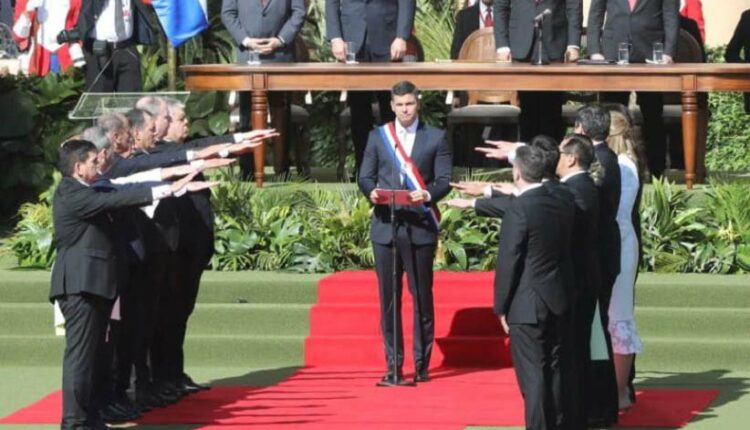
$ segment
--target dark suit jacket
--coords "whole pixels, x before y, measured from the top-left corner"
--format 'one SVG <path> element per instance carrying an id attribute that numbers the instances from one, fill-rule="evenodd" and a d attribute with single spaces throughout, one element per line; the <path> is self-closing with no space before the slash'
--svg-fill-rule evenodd
<path id="1" fill-rule="evenodd" d="M 422 175 L 431 198 L 430 204 L 434 205 L 450 192 L 450 186 L 452 163 L 452 155 L 443 130 L 426 125 L 420 121 L 417 130 L 413 149 L 410 157 Z M 374 188 L 391 189 L 404 189 L 400 182 L 399 169 L 395 167 L 391 157 L 377 130 L 373 130 L 370 134 L 365 151 L 358 182 L 360 190 L 368 198 Z M 399 219 L 410 226 L 409 232 L 412 243 L 416 245 L 435 244 L 439 233 L 433 229 L 422 207 L 399 207 Z M 389 244 L 392 240 L 390 213 L 388 205 L 377 205 L 374 209 L 371 230 L 371 238 L 374 243 Z"/>
<path id="2" fill-rule="evenodd" d="M 732 63 L 750 62 L 750 10 L 746 10 L 741 16 L 740 20 L 726 49 L 725 58 L 727 62 Z M 750 92 L 746 92 L 744 96 L 746 113 L 750 113 Z"/>
<path id="3" fill-rule="evenodd" d="M 63 295 L 87 293 L 110 299 L 115 297 L 118 286 L 117 267 L 118 263 L 113 220 L 108 211 L 124 206 L 149 204 L 152 200 L 151 187 L 132 187 L 120 191 L 100 192 L 91 187 L 87 187 L 73 178 L 65 177 L 61 181 L 53 196 L 53 217 L 57 254 L 52 273 L 50 299 Z"/>
<path id="4" fill-rule="evenodd" d="M 525 60 L 532 54 L 534 38 L 534 18 L 546 9 L 551 9 L 552 15 L 546 18 L 542 27 L 545 50 L 549 60 L 562 61 L 568 45 L 580 46 L 581 38 L 582 14 L 582 0 L 542 0 L 538 2 L 531 0 L 495 0 L 494 5 L 494 25 L 496 48 L 510 47 L 513 60 Z"/>
<path id="5" fill-rule="evenodd" d="M 569 283 L 565 269 L 569 255 L 574 214 L 574 203 L 554 196 L 547 187 L 540 187 L 528 191 L 513 199 L 505 214 L 499 240 L 499 249 L 496 268 L 494 303 L 494 313 L 506 315 L 507 323 L 524 324 L 536 324 L 540 315 L 545 314 L 547 309 L 556 315 L 562 315 L 567 312 L 571 304 L 573 292 Z M 539 309 L 543 305 L 546 309 Z"/>
<path id="6" fill-rule="evenodd" d="M 91 39 L 89 32 L 94 28 L 106 1 L 104 0 L 83 0 L 81 9 L 76 27 L 80 33 L 82 40 Z M 153 39 L 151 27 L 147 17 L 148 13 L 146 7 L 141 0 L 131 0 L 134 15 L 133 26 L 133 35 L 131 39 L 138 44 L 151 44 Z"/>
<path id="7" fill-rule="evenodd" d="M 479 29 L 480 10 L 479 1 L 472 6 L 461 10 L 457 13 L 451 49 L 451 59 L 458 59 L 459 53 L 464 42 L 470 34 Z"/>
<path id="8" fill-rule="evenodd" d="M 652 45 L 655 41 L 664 43 L 664 53 L 675 59 L 679 30 L 679 0 L 638 0 L 635 9 L 631 12 L 628 0 L 592 0 L 589 13 L 587 30 L 589 55 L 596 53 L 601 53 L 609 60 L 617 60 L 619 43 L 628 42 L 632 43 L 630 57 L 630 62 L 644 62 L 652 57 Z"/>
<path id="9" fill-rule="evenodd" d="M 247 62 L 249 58 L 248 49 L 242 46 L 242 42 L 246 37 L 255 38 L 263 38 L 278 37 L 284 42 L 284 46 L 279 48 L 269 55 L 260 57 L 263 60 L 273 62 L 292 62 L 295 58 L 295 39 L 304 22 L 306 13 L 304 0 L 269 0 L 264 7 L 260 0 L 223 0 L 221 15 L 221 20 L 237 44 L 239 62 Z"/>
<path id="10" fill-rule="evenodd" d="M 564 183 L 573 195 L 576 208 L 572 240 L 574 273 L 576 278 L 577 293 L 584 293 L 590 296 L 596 296 L 600 284 L 599 267 L 599 231 L 598 227 L 599 217 L 599 200 L 598 191 L 594 182 L 587 173 L 572 176 Z"/>
<path id="11" fill-rule="evenodd" d="M 326 0 L 325 9 L 327 39 L 341 38 L 345 41 L 353 42 L 355 52 L 359 52 L 365 43 L 368 43 L 370 51 L 378 56 L 385 57 L 390 55 L 390 46 L 395 38 L 409 39 L 413 28 L 416 6 L 416 0 Z"/>
<path id="12" fill-rule="evenodd" d="M 187 156 L 186 151 L 176 151 L 174 152 L 153 154 L 144 156 L 125 158 L 115 155 L 113 159 L 112 164 L 107 172 L 105 172 L 105 176 L 109 178 L 116 178 L 151 169 L 173 165 L 187 162 Z"/>
<path id="13" fill-rule="evenodd" d="M 604 143 L 594 145 L 596 158 L 604 169 L 604 177 L 602 182 L 599 186 L 599 222 L 601 263 L 603 271 L 602 276 L 610 278 L 612 282 L 620 270 L 620 233 L 616 218 L 619 205 L 621 190 L 621 180 L 619 166 L 616 154 Z"/>

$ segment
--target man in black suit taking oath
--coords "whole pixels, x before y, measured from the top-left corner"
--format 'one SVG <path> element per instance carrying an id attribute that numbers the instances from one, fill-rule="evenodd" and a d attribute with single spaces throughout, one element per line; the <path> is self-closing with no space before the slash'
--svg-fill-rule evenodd
<path id="1" fill-rule="evenodd" d="M 537 148 L 525 146 L 517 149 L 513 170 L 513 179 L 518 191 L 505 213 L 500 237 L 495 279 L 494 310 L 511 339 L 511 352 L 520 388 L 524 398 L 526 427 L 530 429 L 556 429 L 563 425 L 563 415 L 560 368 L 563 333 L 573 294 L 564 269 L 569 254 L 575 210 L 574 203 L 554 196 L 542 183 L 545 174 L 544 153 Z"/>
<path id="2" fill-rule="evenodd" d="M 118 257 L 113 220 L 108 211 L 121 207 L 146 205 L 157 199 L 167 197 L 184 188 L 193 177 L 187 176 L 171 185 L 149 186 L 136 186 L 104 192 L 98 191 L 92 187 L 98 176 L 98 151 L 91 142 L 75 140 L 66 142 L 60 150 L 60 167 L 63 177 L 53 197 L 53 217 L 57 255 L 52 269 L 50 300 L 57 300 L 65 318 L 66 330 L 66 345 L 63 362 L 63 410 L 61 428 L 66 429 L 106 429 L 93 402 L 97 394 L 93 392 L 95 367 L 104 363 L 96 363 L 97 351 L 102 345 L 111 308 L 118 289 Z"/>
<path id="3" fill-rule="evenodd" d="M 423 123 L 419 117 L 419 91 L 412 83 L 404 81 L 392 86 L 391 107 L 396 116 L 396 121 L 388 123 L 370 133 L 359 175 L 359 189 L 375 204 L 370 234 L 373 244 L 381 307 L 381 329 L 383 334 L 388 372 L 381 381 L 386 384 L 397 384 L 402 381 L 403 341 L 400 313 L 403 271 L 407 274 L 409 288 L 413 298 L 414 319 L 413 348 L 415 367 L 415 383 L 429 380 L 428 370 L 434 336 L 434 314 L 432 293 L 433 263 L 438 237 L 439 214 L 436 209 L 436 203 L 450 192 L 452 157 L 444 132 Z M 395 219 L 391 219 L 390 207 L 380 199 L 383 189 L 411 190 L 409 195 L 412 205 L 398 206 L 395 211 Z M 393 284 L 393 252 L 396 252 L 396 285 Z M 398 314 L 396 327 L 393 320 L 394 305 Z M 392 303 L 394 287 L 397 295 L 396 303 Z M 394 335 L 399 340 L 394 351 Z"/>
<path id="4" fill-rule="evenodd" d="M 495 0 L 494 5 L 494 24 L 497 59 L 504 62 L 514 61 L 529 62 L 538 56 L 535 23 L 549 9 L 549 15 L 542 22 L 544 48 L 542 54 L 543 61 L 560 62 L 564 61 L 575 62 L 579 59 L 582 21 L 582 0 Z M 520 106 L 522 110 L 520 118 L 521 140 L 528 141 L 533 136 L 539 134 L 549 135 L 559 140 L 563 134 L 562 114 L 563 94 L 559 92 L 519 92 Z"/>

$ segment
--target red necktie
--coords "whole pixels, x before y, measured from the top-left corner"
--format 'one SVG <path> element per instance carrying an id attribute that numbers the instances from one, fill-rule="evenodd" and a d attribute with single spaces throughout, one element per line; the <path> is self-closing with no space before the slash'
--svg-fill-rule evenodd
<path id="1" fill-rule="evenodd" d="M 637 0 L 629 0 L 630 7 L 631 13 L 634 10 L 637 3 Z"/>
<path id="2" fill-rule="evenodd" d="M 483 22 L 484 28 L 491 28 L 493 27 L 493 23 L 492 10 L 488 8 L 486 11 L 485 15 L 483 18 Z"/>

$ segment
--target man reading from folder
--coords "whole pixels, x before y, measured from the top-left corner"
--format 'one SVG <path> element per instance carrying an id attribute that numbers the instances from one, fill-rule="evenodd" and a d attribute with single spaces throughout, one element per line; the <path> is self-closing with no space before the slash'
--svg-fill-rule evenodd
<path id="1" fill-rule="evenodd" d="M 358 182 L 360 189 L 374 205 L 371 230 L 381 307 L 381 324 L 388 370 L 381 383 L 385 385 L 397 385 L 403 382 L 403 340 L 400 310 L 403 272 L 407 274 L 409 287 L 413 300 L 414 315 L 413 352 L 415 369 L 414 382 L 424 382 L 429 380 L 428 370 L 434 335 L 434 317 L 432 291 L 433 263 L 438 236 L 439 218 L 436 203 L 450 192 L 452 156 L 443 131 L 425 124 L 419 118 L 419 91 L 411 82 L 403 81 L 394 85 L 391 91 L 391 107 L 397 119 L 370 132 L 364 155 Z M 396 205 L 393 220 L 388 203 L 391 195 L 390 190 L 408 190 L 409 205 Z M 397 303 L 392 303 L 395 289 Z M 393 312 L 397 312 L 395 328 Z M 394 349 L 394 335 L 397 343 Z M 394 269 L 394 252 L 396 264 Z"/>

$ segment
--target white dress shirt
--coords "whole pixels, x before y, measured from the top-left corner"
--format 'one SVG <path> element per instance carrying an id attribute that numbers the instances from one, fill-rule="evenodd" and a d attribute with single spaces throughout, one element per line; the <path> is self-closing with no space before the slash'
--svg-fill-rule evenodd
<path id="1" fill-rule="evenodd" d="M 491 5 L 489 6 L 482 2 L 480 2 L 479 7 L 480 11 L 479 22 L 479 28 L 485 28 L 484 25 L 484 19 L 489 9 L 490 13 L 494 21 L 494 14 L 492 14 L 492 7 Z"/>
<path id="2" fill-rule="evenodd" d="M 111 42 L 122 42 L 130 39 L 133 33 L 133 9 L 131 4 L 131 0 L 119 0 L 122 6 L 123 28 L 123 34 L 118 34 L 117 30 L 115 6 L 118 0 L 107 0 L 97 21 L 94 29 L 91 35 L 93 39 L 104 40 Z"/>

